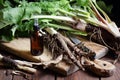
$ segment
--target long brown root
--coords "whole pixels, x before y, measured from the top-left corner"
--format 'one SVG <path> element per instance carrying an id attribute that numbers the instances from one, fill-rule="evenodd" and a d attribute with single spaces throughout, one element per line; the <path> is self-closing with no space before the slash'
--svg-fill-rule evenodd
<path id="1" fill-rule="evenodd" d="M 0 53 L 0 60 L 3 64 L 4 65 L 10 67 L 14 69 L 17 69 L 25 71 L 30 73 L 34 73 L 38 70 L 34 69 L 36 68 L 28 67 L 27 63 L 26 66 L 21 64 L 21 63 L 18 62 L 10 58 L 8 58 L 4 56 L 3 57 Z"/>
<path id="2" fill-rule="evenodd" d="M 67 55 L 67 60 L 72 62 L 73 63 L 80 69 L 84 70 L 87 69 L 85 70 L 89 70 L 91 71 L 99 76 L 108 76 L 112 75 L 111 72 L 114 72 L 115 66 L 108 62 L 105 62 L 105 60 L 103 64 L 101 60 L 98 60 L 94 58 L 95 54 L 95 53 L 90 50 L 82 43 L 77 44 L 77 45 L 75 44 L 68 38 L 59 33 L 60 32 L 51 33 L 48 32 L 44 37 L 43 39 L 46 47 L 53 53 L 53 60 L 55 60 L 56 56 L 60 55 L 61 54 L 63 55 L 63 59 L 65 59 Z M 104 64 L 109 66 L 109 65 L 111 66 L 108 70 L 105 65 L 104 67 Z M 96 62 L 100 62 L 101 63 L 96 63 Z M 101 66 L 102 63 L 102 68 Z M 52 30 L 50 31 L 52 32 Z"/>
<path id="3" fill-rule="evenodd" d="M 81 45 L 82 43 L 77 45 L 72 42 L 71 40 L 64 36 L 60 33 L 56 32 L 58 33 L 52 34 L 48 32 L 46 35 L 45 34 L 43 40 L 45 44 L 44 44 L 53 54 L 53 59 L 57 58 L 55 57 L 57 56 L 61 54 L 62 54 L 68 57 L 68 60 L 72 60 L 70 61 L 72 62 L 76 65 L 81 69 L 84 70 L 84 69 L 81 64 L 80 60 L 81 56 L 85 56 L 90 59 L 93 60 L 95 55 L 95 53 L 91 51 L 83 45 Z M 89 53 L 91 54 L 88 54 Z"/>
<path id="4" fill-rule="evenodd" d="M 46 42 L 44 42 L 46 47 L 54 54 L 54 56 L 53 54 L 54 58 L 59 55 L 62 54 L 66 55 L 70 58 L 67 59 L 69 59 L 81 69 L 84 70 L 84 69 L 80 64 L 79 60 L 77 60 L 77 59 L 72 52 L 65 41 L 64 40 L 60 33 L 59 33 L 52 35 L 48 34 L 44 37 L 44 41 Z"/>
<path id="5" fill-rule="evenodd" d="M 88 36 L 90 40 L 90 41 L 94 41 L 103 45 L 104 45 L 110 49 L 115 51 L 119 51 L 120 49 L 120 38 L 117 38 L 115 37 L 105 30 L 101 28 L 98 28 L 92 25 L 88 25 L 86 28 L 86 32 L 87 31 L 89 35 Z"/>

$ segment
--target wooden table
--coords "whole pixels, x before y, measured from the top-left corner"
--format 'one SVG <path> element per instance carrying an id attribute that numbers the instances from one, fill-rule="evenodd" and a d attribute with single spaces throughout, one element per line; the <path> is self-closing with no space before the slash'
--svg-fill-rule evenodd
<path id="1" fill-rule="evenodd" d="M 20 71 L 21 74 L 16 74 L 15 73 L 14 74 L 15 70 L 9 68 L 5 68 L 1 66 L 0 69 L 0 80 L 120 80 L 120 62 L 118 62 L 117 64 L 116 62 L 116 67 L 117 67 L 115 72 L 113 76 L 104 78 L 100 77 L 97 77 L 92 74 L 93 73 L 84 72 L 80 70 L 68 76 L 62 76 L 52 71 L 47 69 L 45 70 L 42 69 L 42 67 L 39 68 L 37 72 L 38 73 L 33 74 L 29 74 L 25 72 Z M 7 57 L 11 57 L 11 54 L 8 55 L 7 53 Z M 106 60 L 110 60 L 112 59 L 108 59 Z M 13 54 L 12 57 L 14 56 Z"/>

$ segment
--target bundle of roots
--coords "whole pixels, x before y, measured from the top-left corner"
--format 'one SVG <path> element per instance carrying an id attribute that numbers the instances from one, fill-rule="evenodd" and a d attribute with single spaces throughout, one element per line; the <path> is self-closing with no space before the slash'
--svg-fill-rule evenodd
<path id="1" fill-rule="evenodd" d="M 100 76 L 108 76 L 112 75 L 113 71 L 114 73 L 115 66 L 108 62 L 104 61 L 99 61 L 100 63 L 100 65 L 97 63 L 96 64 L 96 60 L 98 63 L 98 60 L 95 59 L 94 56 L 95 58 L 95 53 L 90 50 L 85 46 L 84 45 L 83 43 L 75 44 L 68 38 L 65 36 L 64 36 L 58 32 L 54 34 L 51 34 L 47 32 L 46 33 L 43 37 L 43 40 L 45 47 L 49 49 L 49 52 L 50 50 L 53 56 L 53 60 L 55 60 L 58 56 L 63 55 L 63 58 L 61 59 L 65 59 L 67 62 L 75 64 L 78 68 L 83 70 L 83 71 L 87 70 L 91 71 L 97 75 Z M 110 68 L 109 69 L 105 68 L 107 67 L 110 66 Z M 104 66 L 101 66 L 102 65 Z"/>
<path id="2" fill-rule="evenodd" d="M 101 44 L 106 46 L 107 47 L 111 50 L 116 51 L 120 51 L 120 38 L 117 38 L 115 37 L 107 31 L 101 28 L 99 28 L 89 24 L 86 28 L 86 32 L 87 31 L 89 35 L 88 34 L 89 40 L 94 41 Z"/>

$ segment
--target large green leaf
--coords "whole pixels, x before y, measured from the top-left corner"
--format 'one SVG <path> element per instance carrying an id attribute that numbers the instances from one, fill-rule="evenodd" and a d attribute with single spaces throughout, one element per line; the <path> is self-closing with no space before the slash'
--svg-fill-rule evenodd
<path id="1" fill-rule="evenodd" d="M 31 16 L 32 15 L 40 14 L 41 12 L 41 8 L 37 6 L 32 6 L 34 5 L 26 7 L 25 8 L 25 12 L 23 17 L 23 21 L 25 19 L 29 19 Z M 31 7 L 32 7 L 32 8 L 31 9 Z"/>
<path id="2" fill-rule="evenodd" d="M 16 7 L 18 8 L 9 8 L 4 10 L 3 12 L 3 16 L 4 20 L 9 21 L 13 23 L 19 23 L 20 22 L 22 17 L 23 17 L 24 12 L 24 8 Z"/>

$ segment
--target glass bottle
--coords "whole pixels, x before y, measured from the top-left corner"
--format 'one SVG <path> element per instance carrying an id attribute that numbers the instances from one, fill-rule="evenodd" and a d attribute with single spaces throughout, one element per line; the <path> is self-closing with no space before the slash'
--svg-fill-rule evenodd
<path id="1" fill-rule="evenodd" d="M 34 22 L 33 31 L 31 37 L 31 54 L 35 56 L 42 54 L 43 50 L 43 39 L 42 35 L 39 30 L 40 28 L 38 23 L 38 19 L 35 19 Z"/>

